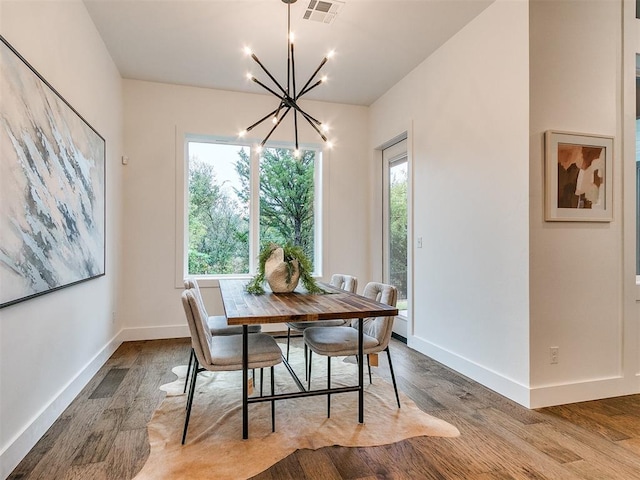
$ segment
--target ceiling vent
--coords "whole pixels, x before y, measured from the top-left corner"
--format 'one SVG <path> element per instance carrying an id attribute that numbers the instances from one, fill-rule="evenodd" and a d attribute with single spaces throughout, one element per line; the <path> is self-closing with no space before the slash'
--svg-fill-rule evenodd
<path id="1" fill-rule="evenodd" d="M 334 0 L 310 0 L 309 5 L 305 11 L 303 19 L 327 24 L 331 24 L 342 7 L 343 7 L 346 2 Z"/>

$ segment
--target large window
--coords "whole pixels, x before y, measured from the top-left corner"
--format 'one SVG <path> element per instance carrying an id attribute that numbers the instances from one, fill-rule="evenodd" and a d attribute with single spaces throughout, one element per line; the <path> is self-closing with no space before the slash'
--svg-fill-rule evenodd
<path id="1" fill-rule="evenodd" d="M 296 157 L 292 148 L 270 148 L 260 149 L 244 144 L 218 143 L 214 139 L 187 138 L 188 175 L 186 196 L 188 220 L 184 223 L 187 231 L 187 274 L 213 276 L 254 274 L 254 266 L 260 247 L 268 242 L 289 243 L 302 247 L 314 264 L 314 271 L 319 272 L 319 241 L 320 151 L 313 149 L 302 150 L 300 155 Z"/>
<path id="2" fill-rule="evenodd" d="M 400 317 L 406 318 L 408 305 L 408 169 L 407 140 L 402 140 L 382 150 L 383 175 L 384 220 L 383 240 L 384 246 L 383 271 L 384 281 L 395 285 L 398 289 L 397 305 Z"/>

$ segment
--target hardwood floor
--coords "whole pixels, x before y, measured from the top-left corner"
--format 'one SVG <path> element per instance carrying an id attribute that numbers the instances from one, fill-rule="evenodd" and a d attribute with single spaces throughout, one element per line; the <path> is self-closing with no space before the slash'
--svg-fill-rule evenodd
<path id="1" fill-rule="evenodd" d="M 640 395 L 636 395 L 529 411 L 392 339 L 391 349 L 399 388 L 416 402 L 421 409 L 456 426 L 462 434 L 456 438 L 418 437 L 390 445 L 368 448 L 327 447 L 316 451 L 299 450 L 254 478 L 258 480 L 309 479 L 469 479 L 473 480 L 540 479 L 640 479 Z M 73 479 L 120 480 L 132 479 L 143 466 L 149 453 L 146 424 L 165 395 L 157 387 L 174 379 L 171 368 L 188 360 L 189 345 L 186 339 L 124 343 L 114 354 L 8 478 L 13 479 L 69 480 Z M 387 370 L 386 358 L 380 357 L 380 370 Z"/>

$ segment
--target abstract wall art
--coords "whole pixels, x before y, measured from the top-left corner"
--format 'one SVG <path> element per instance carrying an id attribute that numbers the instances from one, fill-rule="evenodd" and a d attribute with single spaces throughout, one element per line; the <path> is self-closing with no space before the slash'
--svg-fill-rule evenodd
<path id="1" fill-rule="evenodd" d="M 612 198 L 613 178 L 613 137 L 553 131 L 546 131 L 545 138 L 545 220 L 556 221 L 610 222 L 613 218 Z"/>
<path id="2" fill-rule="evenodd" d="M 76 111 L 5 39 L 0 37 L 0 308 L 4 307 L 87 280 L 105 275 L 105 140 Z"/>

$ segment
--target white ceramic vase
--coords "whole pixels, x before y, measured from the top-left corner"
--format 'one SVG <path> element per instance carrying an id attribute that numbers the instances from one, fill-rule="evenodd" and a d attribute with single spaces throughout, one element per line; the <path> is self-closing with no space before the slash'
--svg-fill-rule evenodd
<path id="1" fill-rule="evenodd" d="M 288 270 L 288 266 L 284 259 L 284 249 L 280 247 L 275 249 L 265 263 L 265 278 L 273 293 L 291 293 L 297 286 L 299 281 L 300 273 L 298 261 L 294 259 L 291 263 L 293 267 L 293 271 L 289 282 L 287 282 Z"/>

